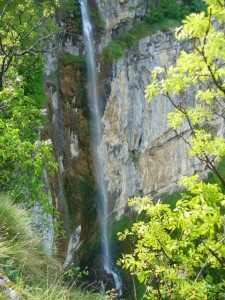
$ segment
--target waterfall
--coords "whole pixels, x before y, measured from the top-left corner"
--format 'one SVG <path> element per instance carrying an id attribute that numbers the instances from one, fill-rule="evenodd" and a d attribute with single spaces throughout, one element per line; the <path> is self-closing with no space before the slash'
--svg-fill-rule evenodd
<path id="1" fill-rule="evenodd" d="M 88 76 L 88 82 L 89 86 L 88 89 L 91 123 L 92 155 L 93 153 L 94 166 L 95 174 L 99 189 L 99 195 L 100 207 L 98 211 L 101 227 L 102 240 L 103 262 L 104 268 L 107 274 L 111 274 L 113 276 L 116 290 L 121 294 L 121 280 L 115 269 L 113 266 L 111 253 L 109 222 L 108 218 L 110 214 L 109 207 L 109 201 L 105 182 L 104 178 L 103 169 L 104 165 L 103 156 L 100 148 L 102 136 L 101 119 L 99 105 L 99 100 L 97 84 L 96 63 L 95 58 L 93 36 L 93 30 L 89 15 L 88 9 L 87 0 L 80 0 L 81 9 L 82 17 L 83 33 L 85 44 L 87 60 Z"/>

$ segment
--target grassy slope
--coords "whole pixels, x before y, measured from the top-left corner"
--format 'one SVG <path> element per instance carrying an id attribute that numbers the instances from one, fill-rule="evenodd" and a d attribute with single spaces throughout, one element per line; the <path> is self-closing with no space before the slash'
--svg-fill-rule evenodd
<path id="1" fill-rule="evenodd" d="M 59 300 L 66 299 L 89 300 L 100 299 L 100 296 L 96 294 L 81 290 L 75 287 L 76 279 L 73 277 L 73 284 L 69 285 L 64 281 L 65 275 L 63 273 L 57 260 L 51 257 L 47 256 L 43 249 L 38 233 L 33 231 L 28 213 L 24 210 L 20 209 L 12 204 L 12 203 L 6 196 L 0 195 L 0 274 L 4 274 L 12 281 L 6 285 L 12 286 L 15 291 L 20 295 L 21 299 L 46 300 Z M 0 289 L 0 300 L 7 299 L 1 292 L 4 289 Z"/>

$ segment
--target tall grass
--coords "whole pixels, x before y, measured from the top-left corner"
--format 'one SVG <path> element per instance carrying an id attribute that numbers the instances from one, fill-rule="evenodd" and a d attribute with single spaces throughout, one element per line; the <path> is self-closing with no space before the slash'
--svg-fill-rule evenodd
<path id="1" fill-rule="evenodd" d="M 53 280 L 46 279 L 45 284 L 39 284 L 28 286 L 29 285 L 24 285 L 22 281 L 14 286 L 14 288 L 21 298 L 21 300 L 73 300 L 101 300 L 102 298 L 100 295 L 93 292 L 82 290 L 75 286 L 76 282 L 72 285 L 65 284 L 62 276 Z"/>
<path id="2" fill-rule="evenodd" d="M 0 267 L 4 269 L 9 277 L 14 277 L 10 279 L 16 280 L 16 276 L 21 275 L 30 281 L 38 279 L 40 280 L 45 277 L 46 271 L 47 269 L 53 272 L 57 270 L 57 262 L 45 254 L 40 238 L 37 233 L 32 230 L 30 217 L 26 211 L 13 205 L 9 198 L 3 195 L 0 195 Z"/>
<path id="3" fill-rule="evenodd" d="M 72 284 L 67 284 L 64 279 L 65 277 L 57 260 L 47 255 L 44 251 L 41 240 L 37 232 L 32 229 L 31 220 L 28 212 L 15 206 L 6 195 L 0 195 L 0 275 L 5 274 L 11 281 L 8 285 L 16 291 L 22 300 L 68 300 L 72 299 L 83 300 L 89 300 L 100 299 L 100 295 L 77 289 L 75 279 Z M 1 292 L 5 289 L 0 285 L 0 299 L 3 300 L 9 299 Z"/>

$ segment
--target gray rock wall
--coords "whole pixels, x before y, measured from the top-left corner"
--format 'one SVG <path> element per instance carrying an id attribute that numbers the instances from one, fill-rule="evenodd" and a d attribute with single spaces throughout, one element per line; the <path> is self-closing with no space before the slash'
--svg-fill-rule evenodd
<path id="1" fill-rule="evenodd" d="M 126 23 L 131 20 L 135 18 L 142 18 L 144 15 L 147 8 L 147 1 L 145 0 L 97 0 L 97 2 L 98 8 L 102 16 L 106 23 L 106 28 L 108 32 L 119 27 L 122 23 Z"/>
<path id="2" fill-rule="evenodd" d="M 149 83 L 151 70 L 157 66 L 169 66 L 173 64 L 180 51 L 181 47 L 179 43 L 175 41 L 173 30 L 166 33 L 158 32 L 153 35 L 140 40 L 139 41 L 135 50 L 129 52 L 122 58 L 113 64 L 109 87 L 110 91 L 102 120 L 103 130 L 102 150 L 104 148 L 105 166 L 105 176 L 112 201 L 116 202 L 115 209 L 118 213 L 118 217 L 122 214 L 127 204 L 127 199 L 136 195 L 145 196 L 151 196 L 163 193 L 171 193 L 176 190 L 179 179 L 181 175 L 192 175 L 197 170 L 205 174 L 204 166 L 201 167 L 197 159 L 188 156 L 189 149 L 183 140 L 175 136 L 173 132 L 167 129 L 167 114 L 174 109 L 170 102 L 162 96 L 156 98 L 149 104 L 145 98 L 144 93 L 146 87 Z M 191 93 L 189 93 L 190 102 L 192 102 Z M 185 136 L 188 138 L 188 131 Z"/>
<path id="3" fill-rule="evenodd" d="M 104 34 L 100 39 L 96 45 L 96 48 L 101 52 L 107 45 L 112 39 L 112 37 L 125 32 L 129 31 L 134 23 L 143 19 L 145 14 L 147 10 L 147 1 L 145 0 L 96 0 L 98 8 L 103 20 L 105 21 L 106 27 Z"/>
<path id="4" fill-rule="evenodd" d="M 147 9 L 146 0 L 96 0 L 97 6 L 106 24 L 106 30 L 98 34 L 96 41 L 97 62 L 102 113 L 103 138 L 100 147 L 105 160 L 104 173 L 112 205 L 120 218 L 126 208 L 128 198 L 136 195 L 143 196 L 156 196 L 162 193 L 171 193 L 175 191 L 181 175 L 191 175 L 198 170 L 204 176 L 207 172 L 194 157 L 190 159 L 188 146 L 172 132 L 167 128 L 167 115 L 173 108 L 169 101 L 163 97 L 159 97 L 150 103 L 146 101 L 144 94 L 146 86 L 150 83 L 150 71 L 157 66 L 164 66 L 168 67 L 174 63 L 181 49 L 181 45 L 174 38 L 173 29 L 165 33 L 160 31 L 148 37 L 139 40 L 133 49 L 128 51 L 125 56 L 107 67 L 103 62 L 101 53 L 105 46 L 111 41 L 112 37 L 129 30 L 134 23 L 142 19 Z M 96 221 L 96 217 L 94 213 L 91 221 L 88 225 L 86 215 L 82 215 L 83 211 L 87 211 L 85 201 L 90 205 L 89 211 L 95 212 L 95 204 L 90 194 L 88 199 L 83 200 L 80 189 L 80 182 L 88 182 L 92 175 L 92 164 L 89 149 L 88 116 L 85 101 L 81 97 L 81 92 L 86 83 L 85 66 L 72 62 L 68 64 L 66 54 L 70 53 L 75 56 L 84 55 L 84 48 L 82 36 L 70 29 L 61 42 L 63 55 L 60 59 L 55 55 L 49 54 L 46 65 L 46 80 L 48 96 L 48 108 L 49 130 L 60 166 L 59 179 L 52 182 L 53 195 L 59 211 L 62 211 L 63 219 L 68 221 L 68 215 L 74 212 L 72 228 L 67 223 L 68 231 L 73 235 L 73 229 L 81 225 L 81 240 L 85 240 L 90 232 L 90 241 L 93 235 L 90 229 Z M 188 97 L 191 105 L 193 91 L 190 91 Z M 215 120 L 216 126 L 220 128 L 221 120 Z M 68 210 L 65 199 L 71 205 Z M 187 138 L 189 134 L 187 130 L 185 134 Z"/>

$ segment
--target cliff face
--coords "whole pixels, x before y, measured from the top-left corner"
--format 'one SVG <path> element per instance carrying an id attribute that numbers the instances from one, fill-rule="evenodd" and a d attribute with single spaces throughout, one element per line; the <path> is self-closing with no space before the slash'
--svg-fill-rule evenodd
<path id="1" fill-rule="evenodd" d="M 96 221 L 95 204 L 93 199 L 94 181 L 92 174 L 92 165 L 90 153 L 88 119 L 87 107 L 86 82 L 85 76 L 86 70 L 84 59 L 78 56 L 82 49 L 81 37 L 76 34 L 76 40 L 72 34 L 70 35 L 63 35 L 61 41 L 57 42 L 62 45 L 59 54 L 49 54 L 46 61 L 45 72 L 46 91 L 47 93 L 48 131 L 54 145 L 56 159 L 59 165 L 59 169 L 58 176 L 49 180 L 53 200 L 58 211 L 60 220 L 64 222 L 64 229 L 67 236 L 59 238 L 59 252 L 62 257 L 66 258 L 65 267 L 67 267 L 73 262 L 74 256 L 74 251 L 78 249 L 82 240 L 87 240 L 94 237 L 96 233 L 95 223 Z M 89 213 L 89 221 L 84 214 Z"/>
<path id="2" fill-rule="evenodd" d="M 98 9 L 101 14 L 103 19 L 105 20 L 107 33 L 110 33 L 117 30 L 123 26 L 128 30 L 132 25 L 135 20 L 139 20 L 143 18 L 146 12 L 147 8 L 147 1 L 143 0 L 121 0 L 117 1 L 109 0 L 98 0 L 97 3 Z"/>
<path id="3" fill-rule="evenodd" d="M 178 181 L 180 175 L 192 175 L 198 166 L 198 162 L 194 159 L 190 159 L 188 155 L 188 147 L 182 139 L 176 137 L 174 133 L 168 130 L 167 123 L 167 115 L 173 108 L 167 99 L 163 97 L 159 97 L 149 104 L 144 95 L 145 88 L 149 84 L 151 69 L 157 66 L 164 66 L 169 67 L 175 60 L 179 52 L 181 47 L 174 39 L 173 30 L 166 33 L 158 32 L 151 36 L 139 40 L 134 50 L 130 51 L 122 58 L 113 64 L 111 76 L 107 81 L 109 90 L 110 90 L 102 120 L 104 131 L 102 143 L 104 147 L 105 167 L 105 177 L 107 181 L 109 192 L 116 201 L 116 210 L 125 209 L 128 198 L 136 195 L 145 196 L 164 193 L 171 193 L 176 190 Z"/>
<path id="4" fill-rule="evenodd" d="M 164 66 L 168 67 L 173 64 L 181 49 L 181 45 L 174 40 L 173 29 L 166 32 L 159 32 L 141 39 L 120 59 L 110 64 L 105 62 L 102 56 L 103 49 L 114 37 L 131 29 L 134 23 L 143 19 L 147 9 L 145 0 L 97 0 L 95 4 L 106 24 L 106 28 L 98 33 L 96 40 L 96 48 L 98 72 L 98 81 L 101 105 L 103 136 L 101 146 L 104 159 L 104 173 L 111 203 L 119 219 L 125 210 L 128 198 L 138 195 L 143 196 L 152 196 L 175 192 L 180 175 L 192 175 L 196 170 L 205 174 L 207 170 L 201 169 L 197 160 L 188 156 L 188 147 L 183 140 L 170 131 L 167 126 L 167 114 L 173 109 L 170 103 L 163 97 L 159 97 L 151 103 L 147 102 L 144 95 L 145 88 L 149 83 L 151 70 L 157 66 Z M 78 249 L 83 242 L 80 252 L 81 256 L 97 249 L 99 245 L 95 198 L 96 190 L 92 170 L 92 162 L 90 150 L 88 119 L 86 66 L 84 58 L 84 48 L 82 34 L 73 25 L 75 20 L 73 11 L 69 11 L 61 23 L 63 29 L 67 28 L 66 33 L 62 35 L 60 43 L 61 47 L 60 55 L 48 54 L 46 68 L 46 85 L 48 97 L 48 129 L 55 148 L 55 154 L 60 166 L 59 177 L 51 180 L 52 195 L 60 214 L 61 218 L 65 223 L 68 238 L 62 244 L 62 250 L 65 254 L 68 247 L 66 265 L 72 263 L 74 250 Z M 216 129 L 221 125 L 217 119 L 215 123 Z M 188 139 L 188 130 L 184 133 Z M 191 105 L 191 90 L 189 100 Z"/>
<path id="5" fill-rule="evenodd" d="M 84 57 L 84 47 L 82 34 L 80 26 L 78 3 L 76 1 L 73 7 L 66 11 L 62 9 L 57 16 L 61 29 L 59 40 L 54 42 L 59 45 L 58 49 L 58 53 L 48 53 L 45 69 L 45 74 L 46 90 L 48 98 L 47 107 L 48 133 L 54 145 L 55 151 L 55 156 L 59 164 L 59 173 L 57 178 L 49 178 L 50 186 L 53 200 L 59 213 L 60 219 L 65 223 L 66 238 L 60 239 L 60 252 L 66 259 L 66 266 L 73 262 L 74 250 L 77 250 L 82 242 L 84 246 L 80 251 L 83 257 L 92 247 L 91 251 L 99 246 L 98 231 L 95 197 L 96 189 L 92 172 L 92 162 L 90 150 L 90 141 L 88 121 L 86 65 Z M 96 42 L 96 51 L 101 55 L 103 49 L 112 38 L 112 36 L 130 29 L 135 21 L 140 19 L 144 16 L 145 10 L 145 1 L 103 1 L 89 2 L 91 11 L 96 17 L 96 7 L 99 10 L 99 14 L 105 22 L 106 28 L 98 34 L 98 42 Z M 101 90 L 105 89 L 106 80 L 110 85 L 110 78 L 106 78 L 105 74 L 99 75 L 99 86 Z M 107 101 L 106 90 L 102 95 L 102 111 Z M 108 67 L 109 73 L 111 75 L 111 67 Z"/>
<path id="6" fill-rule="evenodd" d="M 101 37 L 98 41 L 96 47 L 101 54 L 102 49 L 107 46 L 112 39 L 112 37 L 116 37 L 117 35 L 122 33 L 127 32 L 131 29 L 134 23 L 143 20 L 148 8 L 147 7 L 147 1 L 143 0 L 120 0 L 116 1 L 110 0 L 96 0 L 97 7 L 100 14 L 102 18 L 105 22 L 105 31 Z"/>

